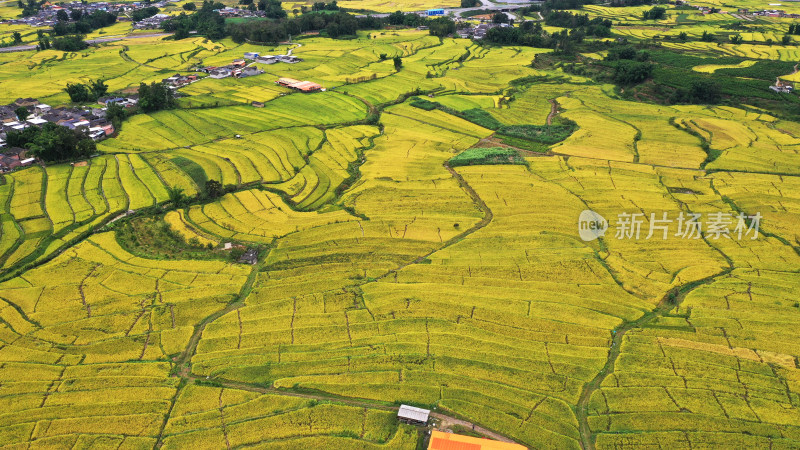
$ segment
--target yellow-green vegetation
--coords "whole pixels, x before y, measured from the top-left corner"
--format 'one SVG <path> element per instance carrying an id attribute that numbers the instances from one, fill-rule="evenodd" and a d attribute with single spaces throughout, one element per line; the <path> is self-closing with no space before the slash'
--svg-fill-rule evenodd
<path id="1" fill-rule="evenodd" d="M 749 67 L 753 66 L 756 62 L 755 60 L 746 60 L 736 64 L 731 64 L 727 65 L 721 64 L 719 65 L 711 64 L 699 65 L 692 68 L 698 72 L 710 73 L 714 73 L 716 70 L 730 68 L 740 68 Z"/>
<path id="2" fill-rule="evenodd" d="M 800 445 L 800 304 L 800 124 L 790 115 L 745 105 L 669 104 L 628 99 L 624 90 L 562 66 L 543 68 L 548 49 L 478 45 L 466 39 L 437 38 L 417 30 L 384 30 L 346 40 L 306 37 L 292 50 L 304 62 L 259 66 L 268 73 L 244 79 L 202 79 L 182 89 L 179 108 L 128 117 L 118 135 L 97 145 L 101 153 L 83 163 L 27 167 L 4 176 L 0 189 L 0 364 L 0 446 L 160 448 L 284 448 L 415 449 L 423 430 L 396 422 L 396 405 L 406 402 L 468 421 L 532 448 L 617 448 L 628 446 L 683 448 L 794 448 Z M 262 46 L 191 38 L 181 40 L 127 39 L 76 53 L 0 54 L 0 87 L 10 101 L 21 91 L 55 104 L 64 103 L 63 84 L 102 75 L 114 91 L 204 65 L 224 65 L 248 50 L 283 54 L 289 45 Z M 696 77 L 752 69 L 765 60 L 791 59 L 797 47 L 669 41 L 665 45 L 691 52 L 682 62 Z M 714 237 L 708 228 L 691 240 L 653 227 L 660 214 L 718 216 L 761 215 L 759 235 Z M 619 35 L 639 38 L 720 24 L 686 24 L 685 13 L 671 9 L 663 23 L 641 24 L 640 16 L 651 7 L 585 7 L 588 14 L 624 22 Z M 579 237 L 578 216 L 588 208 L 612 222 L 604 237 L 588 242 Z M 627 239 L 614 228 L 621 213 L 641 213 L 641 237 Z M 279 76 L 319 82 L 327 91 L 304 94 L 274 85 Z M 738 52 L 748 60 L 698 65 L 725 52 Z M 343 2 L 341 6 L 390 10 L 394 3 Z M 234 262 L 247 247 L 258 257 L 253 265 Z M 536 137 L 540 153 L 517 146 Z M 600 47 L 587 55 L 598 63 L 607 54 Z"/>

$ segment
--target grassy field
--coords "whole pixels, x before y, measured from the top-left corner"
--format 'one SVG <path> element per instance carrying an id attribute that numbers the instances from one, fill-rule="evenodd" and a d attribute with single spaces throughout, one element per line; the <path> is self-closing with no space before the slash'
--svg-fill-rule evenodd
<path id="1" fill-rule="evenodd" d="M 0 188 L 0 396 L 0 446 L 417 449 L 423 430 L 396 422 L 394 407 L 404 402 L 466 420 L 532 448 L 618 448 L 626 446 L 684 448 L 794 448 L 800 445 L 800 305 L 800 124 L 781 113 L 728 100 L 717 105 L 671 104 L 626 96 L 626 90 L 560 65 L 543 68 L 532 60 L 551 56 L 548 49 L 478 45 L 467 39 L 436 38 L 418 30 L 384 30 L 342 41 L 308 36 L 294 51 L 304 62 L 262 66 L 267 74 L 243 79 L 203 79 L 181 89 L 180 108 L 133 116 L 83 164 L 36 165 L 4 176 Z M 29 95 L 55 105 L 66 104 L 65 83 L 102 76 L 114 91 L 188 71 L 194 64 L 223 65 L 249 51 L 283 53 L 288 47 L 193 39 L 126 39 L 75 53 L 0 54 L 1 102 Z M 782 35 L 788 23 L 765 20 L 742 45 L 666 40 L 650 56 L 698 76 L 768 80 L 787 74 L 798 48 L 750 42 Z M 703 18 L 673 9 L 657 24 L 639 19 L 648 6 L 621 8 L 586 6 L 591 17 L 614 18 L 616 36 L 636 40 L 721 28 L 730 18 Z M 681 237 L 676 219 L 661 238 L 660 215 L 730 218 L 731 234 L 721 237 L 705 226 L 696 238 Z M 612 222 L 604 237 L 587 242 L 579 237 L 578 218 L 588 208 Z M 274 85 L 283 76 L 322 83 L 327 91 L 302 94 Z M 761 217 L 759 236 L 735 237 L 738 214 Z M 641 214 L 641 237 L 619 233 L 620 214 Z M 389 11 L 397 4 L 347 1 L 340 6 Z M 247 247 L 259 254 L 254 266 L 237 262 Z M 607 50 L 598 46 L 587 65 L 601 65 Z M 211 179 L 224 187 L 219 196 L 204 195 Z M 176 192 L 187 198 L 172 205 Z M 400 71 L 390 60 L 402 57 Z"/>

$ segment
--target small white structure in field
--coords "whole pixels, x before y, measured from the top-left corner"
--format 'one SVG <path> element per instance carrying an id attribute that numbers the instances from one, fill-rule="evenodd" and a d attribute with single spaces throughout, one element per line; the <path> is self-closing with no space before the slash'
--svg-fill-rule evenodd
<path id="1" fill-rule="evenodd" d="M 406 423 L 427 425 L 428 420 L 429 418 L 430 410 L 419 408 L 407 405 L 401 405 L 398 412 L 398 419 Z"/>

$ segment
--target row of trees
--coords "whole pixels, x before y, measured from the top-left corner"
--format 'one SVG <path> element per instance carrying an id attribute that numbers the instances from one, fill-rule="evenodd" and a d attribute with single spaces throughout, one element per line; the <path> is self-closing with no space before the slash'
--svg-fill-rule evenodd
<path id="1" fill-rule="evenodd" d="M 175 32 L 174 39 L 182 39 L 188 37 L 192 30 L 211 39 L 220 39 L 226 36 L 225 20 L 214 10 L 221 9 L 224 5 L 210 1 L 204 1 L 202 7 L 194 13 L 190 15 L 183 13 L 176 17 L 165 21 L 162 25 L 165 31 L 171 32 Z"/>
<path id="2" fill-rule="evenodd" d="M 13 147 L 27 148 L 31 156 L 36 157 L 48 162 L 54 162 L 85 158 L 96 152 L 96 147 L 94 141 L 78 131 L 53 123 L 48 122 L 41 126 L 32 126 L 19 131 L 9 131 L 6 138 L 7 144 Z"/>
<path id="3" fill-rule="evenodd" d="M 647 11 L 643 12 L 643 20 L 661 20 L 666 18 L 666 9 L 660 6 L 656 6 Z"/>
<path id="4" fill-rule="evenodd" d="M 329 3 L 321 2 L 316 2 L 312 5 L 311 12 L 318 11 L 338 11 L 339 7 L 336 0 Z"/>
<path id="5" fill-rule="evenodd" d="M 45 37 L 43 40 L 42 44 L 49 44 L 53 49 L 68 52 L 79 51 L 88 48 L 88 44 L 84 40 L 84 36 L 80 35 L 70 35 L 61 37 L 53 39 L 51 45 Z"/>
<path id="6" fill-rule="evenodd" d="M 85 34 L 98 29 L 112 25 L 117 22 L 117 15 L 99 10 L 95 11 L 90 14 L 83 14 L 81 10 L 72 10 L 70 17 L 64 10 L 57 11 L 58 21 L 53 27 L 53 33 L 57 36 L 62 36 L 70 34 Z M 73 22 L 68 21 L 72 18 Z"/>
<path id="7" fill-rule="evenodd" d="M 385 18 L 368 17 L 359 17 L 340 11 L 335 12 L 312 12 L 290 19 L 270 21 L 251 21 L 240 23 L 228 24 L 227 32 L 235 42 L 239 43 L 247 41 L 267 43 L 274 43 L 286 40 L 291 35 L 296 35 L 308 31 L 322 31 L 330 37 L 335 38 L 355 35 L 358 30 L 370 30 L 381 29 L 387 25 L 393 25 L 415 27 L 422 25 L 428 25 L 431 35 L 442 37 L 453 33 L 457 30 L 455 24 L 451 19 L 444 17 L 428 19 L 413 13 L 405 13 L 398 11 Z"/>
<path id="8" fill-rule="evenodd" d="M 255 11 L 264 11 L 267 18 L 274 19 L 282 19 L 287 17 L 286 11 L 282 8 L 280 0 L 260 0 L 256 3 L 252 0 L 239 0 L 239 4 L 246 6 L 248 10 Z M 303 12 L 307 10 L 307 6 L 303 6 Z"/>
<path id="9" fill-rule="evenodd" d="M 568 11 L 551 11 L 546 14 L 545 19 L 546 25 L 551 26 L 574 29 L 580 29 L 584 36 L 588 36 L 607 37 L 611 36 L 611 30 L 612 22 L 607 19 L 598 18 L 590 19 L 587 14 L 574 14 Z"/>
<path id="10" fill-rule="evenodd" d="M 346 35 L 354 35 L 358 29 L 372 29 L 381 27 L 380 20 L 369 18 L 359 18 L 343 12 L 336 12 L 332 13 L 313 13 L 305 14 L 296 18 L 272 21 L 251 21 L 228 25 L 228 32 L 234 41 L 238 43 L 248 41 L 268 43 L 275 43 L 286 40 L 291 35 L 297 35 L 305 31 L 320 30 L 325 30 L 329 36 L 335 38 Z"/>
<path id="11" fill-rule="evenodd" d="M 552 34 L 545 32 L 539 22 L 528 21 L 521 24 L 520 27 L 498 27 L 490 29 L 487 33 L 484 39 L 485 42 L 502 45 L 519 45 L 543 48 L 549 48 L 554 49 L 556 54 L 574 54 L 576 49 L 577 44 L 581 43 L 586 35 L 586 28 L 576 28 L 570 31 L 564 30 Z"/>

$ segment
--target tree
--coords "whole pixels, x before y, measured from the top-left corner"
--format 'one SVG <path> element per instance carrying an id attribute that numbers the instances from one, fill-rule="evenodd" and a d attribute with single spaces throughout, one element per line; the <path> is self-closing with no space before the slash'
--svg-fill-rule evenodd
<path id="1" fill-rule="evenodd" d="M 713 34 L 708 33 L 708 31 L 704 31 L 701 37 L 701 41 L 706 42 L 714 42 L 715 40 L 715 38 Z"/>
<path id="2" fill-rule="evenodd" d="M 784 35 L 782 38 L 782 42 L 781 40 L 782 45 L 789 45 L 791 42 L 792 41 L 790 36 L 788 35 Z"/>
<path id="3" fill-rule="evenodd" d="M 90 89 L 85 84 L 79 83 L 68 83 L 65 89 L 69 96 L 71 101 L 75 103 L 81 103 L 91 101 L 92 97 Z"/>
<path id="4" fill-rule="evenodd" d="M 662 7 L 656 6 L 647 11 L 643 12 L 643 20 L 663 20 L 666 16 L 666 9 Z"/>
<path id="5" fill-rule="evenodd" d="M 461 8 L 472 8 L 480 5 L 480 0 L 461 0 Z"/>
<path id="6" fill-rule="evenodd" d="M 633 47 L 629 46 L 615 46 L 610 48 L 605 58 L 604 59 L 608 61 L 625 60 L 631 60 L 636 59 L 637 52 Z"/>
<path id="7" fill-rule="evenodd" d="M 20 33 L 18 32 L 14 32 L 12 36 L 13 38 L 13 43 L 16 44 L 22 44 L 22 37 Z"/>
<path id="8" fill-rule="evenodd" d="M 204 192 L 206 197 L 212 199 L 219 198 L 224 194 L 224 190 L 222 184 L 218 181 L 212 179 L 206 180 Z"/>
<path id="9" fill-rule="evenodd" d="M 176 207 L 179 207 L 185 203 L 189 199 L 184 193 L 184 189 L 176 186 L 168 188 L 168 193 L 170 202 Z"/>
<path id="10" fill-rule="evenodd" d="M 115 103 L 110 103 L 107 108 L 106 113 L 106 118 L 111 122 L 114 127 L 115 131 L 118 131 L 121 127 L 122 122 L 127 118 L 128 114 L 127 110 L 119 104 Z"/>
<path id="11" fill-rule="evenodd" d="M 14 110 L 16 115 L 20 121 L 25 121 L 26 119 L 29 115 L 29 111 L 24 107 L 20 107 Z"/>
<path id="12" fill-rule="evenodd" d="M 287 18 L 287 13 L 283 9 L 279 0 L 259 0 L 258 5 L 258 10 L 264 11 L 267 18 L 278 19 Z"/>
<path id="13" fill-rule="evenodd" d="M 508 23 L 508 18 L 506 14 L 501 12 L 496 12 L 492 17 L 492 22 L 496 24 L 507 23 Z"/>
<path id="14" fill-rule="evenodd" d="M 61 22 L 65 22 L 69 21 L 69 16 L 67 12 L 62 9 L 57 11 L 56 16 L 57 21 Z"/>
<path id="15" fill-rule="evenodd" d="M 687 33 L 686 32 L 682 32 L 678 34 L 678 39 L 684 42 L 688 39 Z"/>
<path id="16" fill-rule="evenodd" d="M 173 94 L 164 84 L 154 82 L 149 85 L 141 83 L 138 91 L 139 95 L 139 107 L 145 112 L 151 112 L 166 109 L 170 109 L 174 107 L 176 103 Z"/>
<path id="17" fill-rule="evenodd" d="M 708 80 L 700 80 L 696 81 L 693 81 L 690 88 L 689 93 L 692 103 L 709 104 L 715 104 L 719 102 L 721 97 L 719 88 L 716 83 Z"/>
<path id="18" fill-rule="evenodd" d="M 195 4 L 193 3 L 186 3 L 183 5 L 183 9 L 187 11 L 195 11 L 197 8 Z M 252 3 L 252 0 L 251 1 Z"/>
<path id="19" fill-rule="evenodd" d="M 145 19 L 153 16 L 159 12 L 158 8 L 154 6 L 143 8 L 134 11 L 130 14 L 132 22 L 138 22 Z"/>
<path id="20" fill-rule="evenodd" d="M 92 100 L 96 100 L 106 94 L 108 90 L 108 86 L 103 81 L 98 79 L 90 82 L 89 89 L 91 92 L 93 97 Z"/>
<path id="21" fill-rule="evenodd" d="M 27 17 L 35 15 L 40 11 L 41 7 L 39 3 L 35 0 L 27 0 L 27 3 L 23 4 L 21 0 L 19 0 L 18 5 L 23 8 L 22 13 L 22 17 Z"/>
<path id="22" fill-rule="evenodd" d="M 739 34 L 735 34 L 737 35 L 731 35 L 729 38 L 730 42 L 733 44 L 741 44 L 743 41 L 743 37 Z"/>
<path id="23" fill-rule="evenodd" d="M 82 11 L 78 9 L 73 9 L 75 10 L 70 10 L 70 16 L 73 21 L 79 21 L 83 15 Z"/>
<path id="24" fill-rule="evenodd" d="M 456 31 L 455 22 L 449 18 L 445 17 L 439 17 L 428 22 L 429 30 L 429 34 L 433 36 L 442 37 L 448 36 Z"/>
<path id="25" fill-rule="evenodd" d="M 52 48 L 63 51 L 77 51 L 86 49 L 88 46 L 83 39 L 83 36 L 76 35 L 74 36 L 66 36 L 54 39 L 52 42 Z"/>
<path id="26" fill-rule="evenodd" d="M 398 56 L 397 56 L 393 58 L 394 67 L 396 71 L 399 71 L 402 67 L 402 58 Z"/>
<path id="27" fill-rule="evenodd" d="M 643 62 L 628 60 L 619 60 L 616 65 L 613 77 L 614 82 L 622 86 L 627 86 L 641 83 L 651 76 L 653 71 L 653 65 L 648 62 Z"/>

